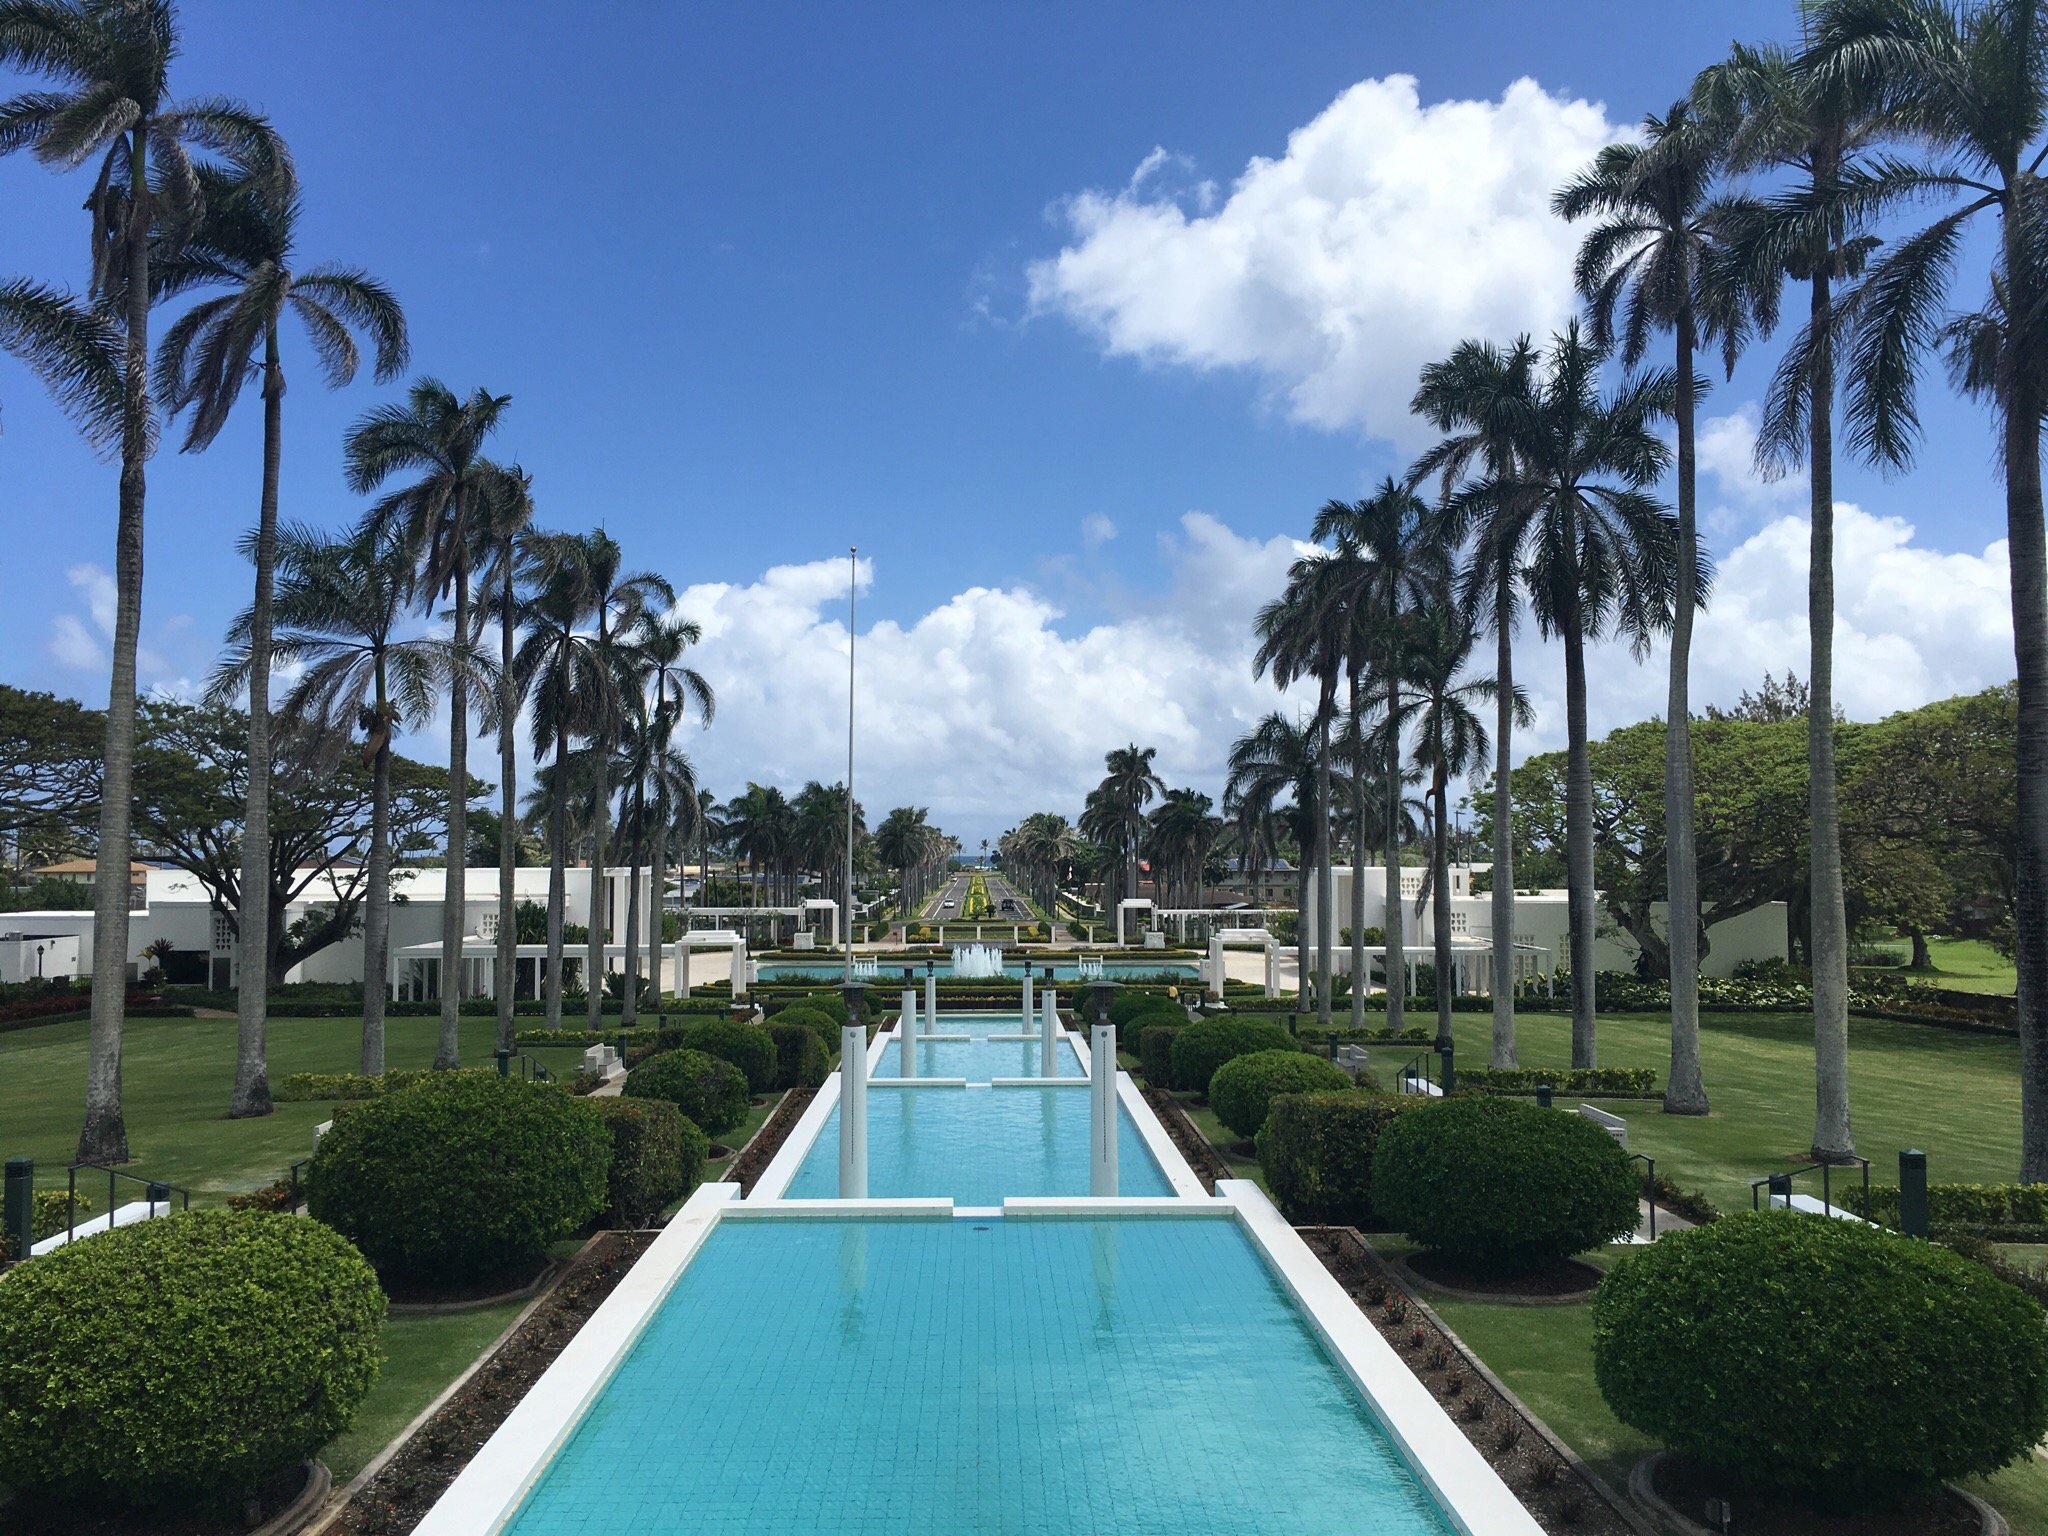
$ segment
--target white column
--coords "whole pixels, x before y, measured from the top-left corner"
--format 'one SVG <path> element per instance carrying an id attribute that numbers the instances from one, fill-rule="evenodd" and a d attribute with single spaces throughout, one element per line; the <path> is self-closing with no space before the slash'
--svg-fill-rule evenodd
<path id="1" fill-rule="evenodd" d="M 901 1013 L 898 1032 L 899 1056 L 899 1077 L 913 1078 L 918 1075 L 918 1046 L 917 993 L 913 981 L 906 980 L 902 995 Z"/>
<path id="2" fill-rule="evenodd" d="M 1023 967 L 1022 988 L 1022 1002 L 1020 1018 L 1020 1032 L 1028 1032 L 1033 1015 L 1034 1001 L 1033 974 L 1031 964 L 1027 961 Z"/>
<path id="3" fill-rule="evenodd" d="M 867 1036 L 865 1026 L 856 1021 L 841 1027 L 842 1053 L 839 1152 L 839 1197 L 845 1199 L 867 1198 Z"/>
<path id="4" fill-rule="evenodd" d="M 1210 994 L 1220 999 L 1224 993 L 1225 971 L 1225 961 L 1223 943 L 1220 934 L 1211 933 L 1208 946 L 1209 970 L 1208 983 Z"/>
<path id="5" fill-rule="evenodd" d="M 742 937 L 732 948 L 731 977 L 731 991 L 733 998 L 738 999 L 746 996 L 748 981 L 748 955 L 746 943 Z"/>
<path id="6" fill-rule="evenodd" d="M 937 1032 L 936 1015 L 936 986 L 935 967 L 928 964 L 925 982 L 925 1004 L 924 1015 L 926 1033 Z"/>
<path id="7" fill-rule="evenodd" d="M 1093 1153 L 1091 1160 L 1091 1196 L 1114 1196 L 1118 1193 L 1117 1144 L 1117 1074 L 1114 1026 L 1098 1023 L 1092 1030 L 1091 1109 Z"/>
<path id="8" fill-rule="evenodd" d="M 691 995 L 690 988 L 690 970 L 693 952 L 691 945 L 687 928 L 675 943 L 675 962 L 678 972 L 678 983 L 675 991 L 680 997 L 687 998 Z"/>
<path id="9" fill-rule="evenodd" d="M 1057 1017 L 1056 990 L 1049 984 L 1041 995 L 1041 1076 L 1049 1078 L 1059 1075 L 1057 1064 Z"/>

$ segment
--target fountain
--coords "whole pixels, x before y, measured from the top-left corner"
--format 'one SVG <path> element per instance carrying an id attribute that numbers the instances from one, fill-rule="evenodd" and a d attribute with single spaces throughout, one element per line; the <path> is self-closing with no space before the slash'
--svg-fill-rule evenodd
<path id="1" fill-rule="evenodd" d="M 1078 980 L 1101 980 L 1104 975 L 1104 964 L 1101 958 L 1082 956 L 1077 961 L 1076 971 Z"/>
<path id="2" fill-rule="evenodd" d="M 954 946 L 952 950 L 952 976 L 983 979 L 1002 976 L 1004 972 L 1002 947 L 992 944 L 976 943 Z"/>

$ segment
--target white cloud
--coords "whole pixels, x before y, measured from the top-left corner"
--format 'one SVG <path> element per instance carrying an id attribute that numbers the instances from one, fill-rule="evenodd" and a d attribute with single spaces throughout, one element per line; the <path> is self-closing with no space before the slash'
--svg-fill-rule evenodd
<path id="1" fill-rule="evenodd" d="M 68 669 L 105 674 L 110 666 L 110 652 L 117 614 L 117 586 L 112 574 L 94 563 L 79 563 L 66 568 L 66 578 L 84 600 L 86 616 L 61 612 L 54 617 L 48 649 L 54 660 Z M 201 685 L 179 672 L 160 650 L 139 644 L 136 656 L 140 683 L 144 690 L 189 697 L 197 695 Z M 188 613 L 173 613 L 154 625 L 162 641 L 190 643 L 193 620 Z"/>
<path id="2" fill-rule="evenodd" d="M 68 668 L 87 671 L 105 671 L 109 664 L 108 653 L 75 615 L 61 612 L 55 619 L 49 649 L 59 663 Z"/>
<path id="3" fill-rule="evenodd" d="M 1085 547 L 1092 550 L 1115 538 L 1118 530 L 1114 521 L 1105 515 L 1097 513 L 1084 517 L 1081 525 L 1082 539 Z"/>
<path id="4" fill-rule="evenodd" d="M 1197 186 L 1182 205 L 1157 184 L 1173 158 L 1156 148 L 1121 191 L 1083 191 L 1058 207 L 1071 243 L 1028 271 L 1033 310 L 1064 315 L 1094 334 L 1109 353 L 1203 369 L 1250 369 L 1282 394 L 1292 417 L 1324 428 L 1356 428 L 1413 448 L 1419 433 L 1405 411 L 1420 367 L 1468 335 L 1543 334 L 1566 319 L 1572 306 L 1571 261 L 1579 233 L 1549 213 L 1550 193 L 1620 133 L 1598 104 L 1552 95 L 1531 79 L 1518 80 L 1496 101 L 1455 100 L 1422 105 L 1413 76 L 1360 81 L 1290 137 L 1284 156 L 1252 158 L 1219 208 Z"/>

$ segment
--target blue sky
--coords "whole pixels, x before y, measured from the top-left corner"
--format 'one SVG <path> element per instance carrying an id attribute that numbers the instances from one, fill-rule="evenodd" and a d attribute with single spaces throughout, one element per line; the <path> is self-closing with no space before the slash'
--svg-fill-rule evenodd
<path id="1" fill-rule="evenodd" d="M 845 610 L 819 561 L 861 545 L 863 644 L 874 632 L 870 809 L 913 799 L 977 838 L 1040 806 L 1070 811 L 1102 750 L 1131 737 L 1158 742 L 1170 774 L 1212 789 L 1227 739 L 1272 698 L 1242 667 L 1243 625 L 1323 499 L 1359 495 L 1416 445 L 1396 411 L 1436 325 L 1544 326 L 1565 300 L 1500 212 L 1512 185 L 1460 194 L 1462 168 L 1565 143 L 1663 106 L 1733 39 L 1787 35 L 1794 7 L 1776 4 L 730 6 L 257 3 L 186 4 L 179 92 L 236 94 L 268 110 L 294 147 L 305 188 L 304 255 L 363 264 L 397 289 L 412 321 L 415 370 L 515 397 L 499 450 L 530 468 L 545 523 L 608 526 L 635 561 L 667 573 L 714 632 L 704 657 L 729 705 L 717 727 L 687 743 L 714 789 L 838 774 Z M 1869 712 L 2006 676 L 1995 613 L 2002 517 L 1983 420 L 1934 383 L 1920 471 L 1893 483 L 1844 466 L 1837 491 L 1870 517 L 1864 693 L 1849 699 Z M 0 358 L 0 521 L 9 536 L 0 635 L 8 681 L 102 699 L 93 598 L 110 555 L 115 486 L 14 363 Z M 207 454 L 152 464 L 144 678 L 173 687 L 201 677 L 247 582 L 231 543 L 255 514 L 257 400 Z M 1741 475 L 1741 407 L 1760 393 L 1768 352 L 1706 404 L 1722 424 L 1702 501 L 1716 547 L 1735 560 L 1728 621 L 1743 637 L 1702 662 L 1701 692 L 1729 697 L 1768 665 L 1805 667 L 1796 578 L 1801 491 Z M 339 481 L 341 431 L 388 388 L 325 392 L 299 348 L 286 412 L 285 515 L 338 526 L 359 511 Z M 20 158 L 0 162 L 0 272 L 79 280 L 85 185 Z M 1368 225 L 1295 250 L 1292 224 L 1373 157 L 1364 176 L 1435 180 L 1422 232 Z M 1662 681 L 1615 657 L 1596 717 L 1613 724 L 1656 708 Z M 1417 274 L 1467 292 L 1445 320 L 1400 285 Z M 1313 270 L 1332 255 L 1379 273 L 1362 293 Z M 1326 142 L 1291 180 L 1290 136 L 1321 120 Z M 1555 671 L 1532 640 L 1526 672 L 1545 710 Z M 1469 135 L 1435 112 L 1444 102 L 1474 103 Z M 1339 328 L 1353 343 L 1336 362 L 1315 352 Z M 1253 277 L 1229 269 L 1248 230 Z"/>

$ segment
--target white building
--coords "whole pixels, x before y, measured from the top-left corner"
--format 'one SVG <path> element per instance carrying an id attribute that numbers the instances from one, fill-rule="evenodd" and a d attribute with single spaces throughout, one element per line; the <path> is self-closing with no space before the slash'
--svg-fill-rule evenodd
<path id="1" fill-rule="evenodd" d="M 1516 974 L 1521 980 L 1538 981 L 1569 962 L 1568 892 L 1560 888 L 1518 892 L 1514 903 Z M 1472 878 L 1490 868 L 1487 863 L 1450 867 L 1450 927 L 1461 992 L 1488 991 L 1494 934 L 1491 893 L 1472 891 Z M 1783 902 L 1773 902 L 1709 926 L 1702 974 L 1727 977 L 1741 961 L 1787 957 L 1788 911 Z M 1348 970 L 1349 958 L 1345 932 L 1351 924 L 1353 879 L 1363 879 L 1366 928 L 1385 928 L 1388 868 L 1336 866 L 1332 871 L 1334 886 L 1336 969 Z M 1408 967 L 1433 963 L 1434 902 L 1417 911 L 1425 870 L 1405 865 L 1400 870 L 1405 960 Z M 1639 947 L 1606 916 L 1604 906 L 1597 910 L 1596 969 L 1633 971 Z M 1311 946 L 1318 942 L 1320 881 L 1310 880 L 1310 908 L 1302 917 Z M 1377 964 L 1384 951 L 1381 946 L 1367 945 L 1368 956 Z M 1663 922 L 1663 903 L 1653 908 L 1653 921 Z"/>

